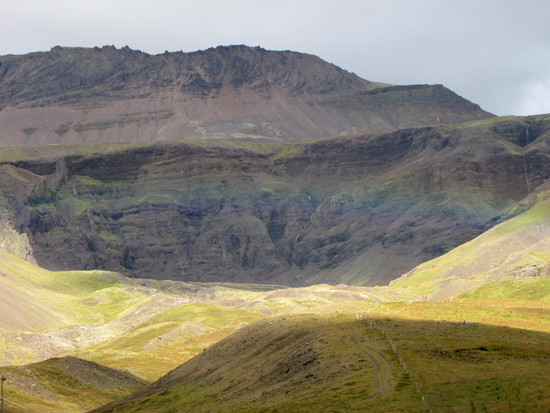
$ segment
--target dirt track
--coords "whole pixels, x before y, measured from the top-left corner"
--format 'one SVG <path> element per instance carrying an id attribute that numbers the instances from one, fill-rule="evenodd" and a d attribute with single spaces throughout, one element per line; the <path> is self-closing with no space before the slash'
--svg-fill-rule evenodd
<path id="1" fill-rule="evenodd" d="M 340 343 L 345 346 L 355 347 L 370 360 L 374 367 L 373 381 L 374 391 L 371 395 L 361 400 L 365 400 L 389 394 L 393 391 L 394 387 L 391 381 L 390 374 L 392 363 L 380 352 L 371 346 L 363 339 L 358 342 L 356 339 L 357 333 L 356 329 L 348 323 L 345 329 L 340 323 L 338 325 L 344 333 L 340 340 Z"/>

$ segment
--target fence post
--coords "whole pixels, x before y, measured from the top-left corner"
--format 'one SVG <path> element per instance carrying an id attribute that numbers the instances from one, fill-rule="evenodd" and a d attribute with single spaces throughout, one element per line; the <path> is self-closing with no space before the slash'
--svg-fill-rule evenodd
<path id="1" fill-rule="evenodd" d="M 4 413 L 4 399 L 3 390 L 4 382 L 6 379 L 3 374 L 0 379 L 1 385 L 1 408 L 1 413 Z"/>

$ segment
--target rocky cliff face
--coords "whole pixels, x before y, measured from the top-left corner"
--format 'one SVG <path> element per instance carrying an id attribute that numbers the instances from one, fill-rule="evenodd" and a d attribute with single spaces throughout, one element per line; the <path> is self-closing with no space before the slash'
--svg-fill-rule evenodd
<path id="1" fill-rule="evenodd" d="M 273 283 L 300 285 L 326 282 L 365 285 L 385 284 L 413 267 L 477 236 L 499 220 L 503 210 L 549 179 L 550 117 L 539 117 L 494 119 L 455 126 L 419 127 L 382 134 L 290 144 L 173 143 L 5 148 L 0 153 L 0 183 L 17 228 L 29 236 L 38 263 L 50 269 L 103 269 L 119 271 L 130 276 L 189 280 Z"/>
<path id="2" fill-rule="evenodd" d="M 127 48 L 54 48 L 49 52 L 0 57 L 0 146 L 23 145 L 108 142 L 148 142 L 189 139 L 262 140 L 268 142 L 290 142 L 382 131 L 431 124 L 451 124 L 493 117 L 477 106 L 439 85 L 395 86 L 369 82 L 311 55 L 292 52 L 277 52 L 243 46 L 228 46 L 191 53 L 169 53 L 153 56 Z"/>

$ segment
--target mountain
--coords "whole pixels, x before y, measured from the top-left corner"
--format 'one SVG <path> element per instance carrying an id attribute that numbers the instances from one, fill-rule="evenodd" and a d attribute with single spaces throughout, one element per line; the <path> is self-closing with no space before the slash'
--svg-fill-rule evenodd
<path id="1" fill-rule="evenodd" d="M 467 242 L 498 223 L 506 208 L 526 197 L 550 177 L 548 154 L 550 134 L 550 116 L 495 118 L 463 124 L 419 127 L 384 133 L 291 144 L 200 142 L 183 142 L 5 147 L 0 150 L 0 185 L 10 224 L 17 232 L 26 234 L 38 264 L 51 270 L 100 269 L 119 272 L 132 277 L 276 284 L 297 286 L 324 283 L 366 285 L 385 284 L 421 264 Z"/>
<path id="2" fill-rule="evenodd" d="M 549 121 L 548 116 L 497 118 L 439 85 L 396 86 L 366 81 L 314 56 L 292 52 L 277 52 L 243 46 L 227 46 L 191 53 L 166 53 L 154 56 L 126 48 L 54 48 L 48 52 L 0 57 L 0 210 L 0 221 L 11 253 L 50 270 L 109 270 L 135 277 L 192 281 L 258 283 L 297 286 L 320 284 L 384 285 L 418 265 L 470 240 L 494 225 L 505 208 L 521 200 L 549 177 L 548 157 Z"/>
<path id="3" fill-rule="evenodd" d="M 125 48 L 55 48 L 47 53 L 0 57 L 0 291 L 0 364 L 41 363 L 6 368 L 7 411 L 81 411 L 109 403 L 96 411 L 427 411 L 548 411 L 549 305 L 550 115 L 496 118 L 439 85 L 392 86 L 365 81 L 313 56 L 233 45 L 190 54 L 174 53 L 152 56 Z"/>
<path id="4" fill-rule="evenodd" d="M 107 46 L 100 48 L 54 48 L 48 52 L 40 52 L 19 56 L 0 56 L 0 146 L 126 142 L 152 142 L 189 139 L 260 140 L 268 142 L 291 142 L 398 129 L 429 124 L 452 124 L 494 117 L 441 85 L 397 86 L 367 81 L 311 55 L 287 51 L 268 51 L 258 47 L 235 46 L 221 47 L 190 53 L 166 53 L 153 56 L 126 47 L 121 49 Z"/>

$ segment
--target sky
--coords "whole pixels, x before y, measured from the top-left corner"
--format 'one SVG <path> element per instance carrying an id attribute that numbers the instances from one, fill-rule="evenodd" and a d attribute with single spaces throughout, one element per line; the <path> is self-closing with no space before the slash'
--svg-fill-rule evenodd
<path id="1" fill-rule="evenodd" d="M 174 51 L 191 52 L 221 45 L 242 44 L 262 47 L 269 50 L 290 50 L 315 55 L 367 80 L 395 84 L 442 84 L 486 110 L 499 116 L 550 113 L 550 0 L 178 0 L 0 0 L 0 55 L 48 51 L 54 46 L 85 47 L 112 45 L 118 48 L 126 46 L 152 54 Z"/>

